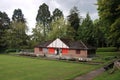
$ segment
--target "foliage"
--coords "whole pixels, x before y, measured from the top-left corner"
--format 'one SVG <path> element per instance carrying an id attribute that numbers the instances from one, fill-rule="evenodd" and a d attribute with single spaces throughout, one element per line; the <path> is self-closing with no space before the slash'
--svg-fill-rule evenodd
<path id="1" fill-rule="evenodd" d="M 120 0 L 108 0 L 110 1 L 106 0 L 98 0 L 97 5 L 98 3 L 98 12 L 101 19 L 106 20 L 111 24 L 120 16 Z"/>
<path id="2" fill-rule="evenodd" d="M 114 47 L 104 47 L 103 48 L 99 48 L 98 47 L 97 52 L 114 52 L 118 50 Z"/>
<path id="3" fill-rule="evenodd" d="M 64 17 L 62 11 L 57 8 L 53 11 L 53 13 L 52 20 L 56 20 L 62 17 Z"/>
<path id="4" fill-rule="evenodd" d="M 11 28 L 10 29 L 6 31 L 6 41 L 9 45 L 8 44 L 9 48 L 26 48 L 28 40 L 29 40 L 29 38 L 26 33 L 27 29 L 27 28 L 26 24 L 25 24 L 21 22 L 12 22 L 11 24 Z"/>
<path id="5" fill-rule="evenodd" d="M 44 26 L 42 24 L 38 23 L 37 24 L 35 27 L 34 29 L 33 27 L 32 34 L 33 32 L 32 37 L 32 43 L 33 45 L 37 45 L 39 43 L 43 41 L 44 37 L 44 32 L 43 34 L 44 28 Z"/>
<path id="6" fill-rule="evenodd" d="M 5 37 L 5 32 L 8 28 L 9 30 L 10 23 L 10 19 L 6 13 L 5 12 L 1 12 L 0 10 L 0 48 L 6 48 L 7 46 L 7 44 L 5 39 L 6 35 Z"/>
<path id="7" fill-rule="evenodd" d="M 21 51 L 18 49 L 8 49 L 4 51 L 6 52 L 5 53 L 17 52 Z"/>
<path id="8" fill-rule="evenodd" d="M 110 38 L 111 42 L 112 44 L 113 42 L 113 45 L 117 47 L 118 50 L 120 46 L 120 18 L 118 18 L 111 26 L 110 34 L 111 32 L 111 34 L 109 38 Z"/>
<path id="9" fill-rule="evenodd" d="M 24 14 L 23 14 L 21 9 L 15 9 L 12 17 L 11 25 L 10 29 L 6 32 L 6 37 L 7 35 L 6 40 L 7 38 L 7 43 L 9 44 L 9 48 L 18 48 L 19 49 L 24 48 L 28 48 L 28 46 L 29 38 L 27 34 L 26 34 L 28 30 L 28 26 L 26 25 L 26 21 L 24 17 Z"/>
<path id="10" fill-rule="evenodd" d="M 98 12 L 101 20 L 106 22 L 106 26 L 107 24 L 109 26 L 108 30 L 109 28 L 108 32 L 110 32 L 109 36 L 109 38 L 110 36 L 109 41 L 112 41 L 110 43 L 114 45 L 118 48 L 120 47 L 119 42 L 120 44 L 120 41 L 118 37 L 120 37 L 119 32 L 118 32 L 120 29 L 119 27 L 118 29 L 119 22 L 120 18 L 119 20 L 120 16 L 120 0 L 108 0 L 110 1 L 106 0 L 98 0 L 97 4 L 98 6 Z"/>
<path id="11" fill-rule="evenodd" d="M 51 19 L 51 17 L 48 5 L 47 6 L 44 2 L 42 5 L 40 5 L 36 19 L 37 23 L 38 24 L 42 24 L 44 28 L 43 27 L 44 36 L 44 40 L 46 38 L 47 30 L 51 29 L 50 28 L 49 23 L 50 25 Z"/>
<path id="12" fill-rule="evenodd" d="M 22 15 L 22 10 L 20 9 L 15 9 L 13 15 L 12 16 L 12 20 L 16 22 L 21 22 L 25 23 L 26 22 L 23 14 Z"/>
<path id="13" fill-rule="evenodd" d="M 75 31 L 76 32 L 74 37 L 76 40 L 77 35 L 77 31 L 79 26 L 80 26 L 80 22 L 81 18 L 79 16 L 79 12 L 77 8 L 78 7 L 72 7 L 74 8 L 70 10 L 70 14 L 68 16 L 68 20 L 71 26 Z"/>
<path id="14" fill-rule="evenodd" d="M 104 47 L 109 46 L 108 38 L 109 32 L 109 27 L 108 29 L 107 25 L 104 24 L 107 24 L 99 19 L 96 19 L 94 22 L 94 26 L 93 31 L 94 29 L 94 35 L 96 42 L 96 46 L 99 47 Z"/>
<path id="15" fill-rule="evenodd" d="M 81 26 L 79 26 L 77 33 L 78 33 L 78 37 L 77 37 L 79 40 L 83 40 L 82 41 L 92 45 L 95 45 L 95 39 L 94 34 L 95 36 L 94 31 L 94 26 L 92 21 L 89 15 L 89 14 L 90 13 L 86 14 L 86 18 L 84 19 L 83 20 Z"/>
<path id="16" fill-rule="evenodd" d="M 3 80 L 10 80 L 8 79 L 15 80 L 41 80 L 39 79 L 44 80 L 70 80 L 72 78 L 76 77 L 76 76 L 84 74 L 98 67 L 99 66 L 93 65 L 82 64 L 72 63 L 56 61 L 45 60 L 38 58 L 40 59 L 20 57 L 14 56 L 4 55 L 0 55 L 0 62 L 1 60 L 0 65 L 1 65 L 0 72 L 0 79 Z"/>
<path id="17" fill-rule="evenodd" d="M 61 18 L 57 20 L 52 22 L 51 25 L 51 27 L 52 25 L 51 30 L 48 34 L 48 39 L 52 39 L 61 38 L 66 38 L 73 39 L 74 35 L 73 33 L 75 32 L 71 29 L 71 28 L 68 23 L 65 22 L 64 18 Z M 70 36 L 70 34 L 71 34 L 71 35 Z"/>

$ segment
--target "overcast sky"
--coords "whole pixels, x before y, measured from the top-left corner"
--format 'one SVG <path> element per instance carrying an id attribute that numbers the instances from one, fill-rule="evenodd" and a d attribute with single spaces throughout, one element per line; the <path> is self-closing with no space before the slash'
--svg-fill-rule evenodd
<path id="1" fill-rule="evenodd" d="M 52 11 L 56 8 L 58 8 L 63 11 L 64 16 L 67 16 L 69 13 L 70 9 L 74 7 L 75 6 L 77 7 L 80 12 L 80 15 L 84 18 L 87 12 L 89 12 L 90 15 L 93 20 L 98 18 L 97 10 L 97 6 L 95 5 L 94 4 L 98 1 L 96 0 L 0 0 L 0 11 L 5 12 L 7 13 L 10 18 L 12 17 L 14 9 L 18 9 L 19 8 L 21 9 L 23 13 L 25 18 L 26 18 L 28 27 L 29 27 L 29 33 L 31 32 L 32 28 L 34 28 L 35 27 L 37 11 L 38 11 L 40 5 L 44 3 L 45 3 L 49 6 L 49 10 L 51 11 L 52 14 Z"/>

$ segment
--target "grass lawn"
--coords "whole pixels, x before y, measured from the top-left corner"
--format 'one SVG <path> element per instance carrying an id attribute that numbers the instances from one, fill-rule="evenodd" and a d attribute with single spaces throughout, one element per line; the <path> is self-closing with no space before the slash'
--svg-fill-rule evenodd
<path id="1" fill-rule="evenodd" d="M 117 71 L 116 71 L 112 74 L 108 73 L 107 71 L 105 72 L 101 75 L 96 77 L 94 80 L 120 80 L 120 70 L 119 70 Z"/>
<path id="2" fill-rule="evenodd" d="M 114 56 L 120 56 L 120 52 L 97 52 L 97 55 L 101 57 Z"/>
<path id="3" fill-rule="evenodd" d="M 68 80 L 72 79 L 77 76 L 88 72 L 100 66 L 98 65 L 92 65 L 77 63 L 70 63 L 66 62 L 56 61 L 47 60 L 39 59 L 24 57 L 13 56 L 7 55 L 2 55 L 1 53 L 0 58 L 0 80 Z"/>
<path id="4" fill-rule="evenodd" d="M 116 60 L 116 57 L 120 58 L 120 52 L 96 52 L 97 57 L 93 58 L 93 61 L 97 62 L 101 62 L 108 63 L 114 60 L 115 58 Z"/>
<path id="5" fill-rule="evenodd" d="M 99 57 L 99 59 L 96 59 L 104 62 L 108 62 L 116 58 L 113 57 L 118 56 L 116 57 L 120 58 L 120 52 L 97 52 L 97 54 Z M 111 71 L 106 71 L 102 74 L 96 77 L 94 80 L 120 80 L 120 70 L 119 70 L 117 71 L 116 71 L 112 74 L 108 73 Z"/>

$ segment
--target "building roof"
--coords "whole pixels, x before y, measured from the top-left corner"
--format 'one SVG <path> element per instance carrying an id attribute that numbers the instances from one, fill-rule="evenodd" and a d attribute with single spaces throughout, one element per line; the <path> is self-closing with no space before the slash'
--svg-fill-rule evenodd
<path id="1" fill-rule="evenodd" d="M 34 47 L 46 47 L 55 40 L 48 40 L 50 41 L 46 41 L 39 44 Z"/>
<path id="2" fill-rule="evenodd" d="M 81 41 L 75 41 L 68 39 L 60 39 L 62 42 L 68 46 L 69 46 L 69 49 L 80 49 L 84 50 L 89 49 L 96 49 L 96 48 L 84 43 Z M 54 41 L 55 40 L 49 40 L 51 41 L 47 41 L 40 44 L 35 47 L 44 47 L 44 48 L 48 46 L 48 45 Z"/>

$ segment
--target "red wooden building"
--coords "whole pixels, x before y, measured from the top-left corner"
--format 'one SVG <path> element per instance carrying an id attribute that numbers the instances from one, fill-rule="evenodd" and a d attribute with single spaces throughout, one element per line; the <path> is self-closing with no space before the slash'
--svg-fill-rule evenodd
<path id="1" fill-rule="evenodd" d="M 65 57 L 80 58 L 86 58 L 94 56 L 96 51 L 96 48 L 93 47 L 86 44 L 81 41 L 74 41 L 66 39 L 61 39 L 57 38 L 57 39 L 45 42 L 38 45 L 34 48 L 34 52 L 35 54 L 44 55 L 60 55 L 61 57 Z"/>

